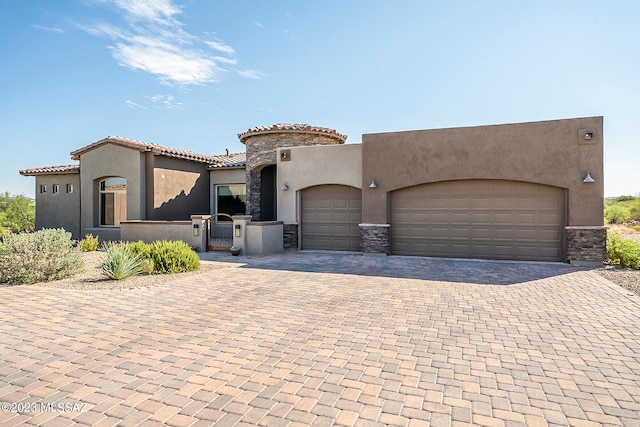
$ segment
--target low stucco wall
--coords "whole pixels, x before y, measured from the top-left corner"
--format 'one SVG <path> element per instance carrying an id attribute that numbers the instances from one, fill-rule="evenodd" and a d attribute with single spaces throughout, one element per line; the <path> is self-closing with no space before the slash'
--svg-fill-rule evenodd
<path id="1" fill-rule="evenodd" d="M 136 241 L 141 240 L 147 243 L 151 243 L 157 240 L 181 240 L 190 244 L 193 237 L 192 225 L 192 221 L 127 221 L 121 223 L 121 239 L 124 241 Z"/>
<path id="2" fill-rule="evenodd" d="M 268 222 L 250 222 L 246 224 L 246 232 L 244 252 L 243 255 L 265 255 L 278 253 L 284 251 L 283 242 L 283 222 L 270 221 Z"/>
<path id="3" fill-rule="evenodd" d="M 568 190 L 568 225 L 583 225 L 601 226 L 603 222 L 603 117 L 590 117 L 572 119 L 474 127 L 368 134 L 363 135 L 362 154 L 363 222 L 378 224 L 388 223 L 388 194 L 395 190 L 425 183 L 454 180 L 487 179 L 514 180 L 549 185 Z M 582 182 L 588 170 L 596 182 L 587 184 Z M 585 138 L 581 132 L 587 129 L 594 131 L 591 138 Z M 377 189 L 367 188 L 372 178 L 377 182 Z"/>
<path id="4" fill-rule="evenodd" d="M 306 188 L 318 185 L 331 184 L 345 185 L 357 188 L 362 188 L 362 144 L 348 144 L 343 145 L 278 148 L 277 179 L 278 203 L 277 208 L 278 220 L 288 224 L 297 223 L 299 218 L 297 202 L 298 192 Z M 289 150 L 289 160 L 283 162 L 281 154 L 282 150 Z M 288 189 L 283 191 L 282 187 L 286 182 Z"/>

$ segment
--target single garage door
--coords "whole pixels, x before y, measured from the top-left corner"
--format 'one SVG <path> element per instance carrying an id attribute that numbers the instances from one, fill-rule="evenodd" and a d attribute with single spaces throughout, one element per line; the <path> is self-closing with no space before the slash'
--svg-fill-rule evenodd
<path id="1" fill-rule="evenodd" d="M 340 185 L 320 185 L 303 190 L 301 194 L 301 249 L 360 251 L 360 233 L 358 224 L 361 223 L 361 189 Z"/>
<path id="2" fill-rule="evenodd" d="M 560 188 L 524 182 L 497 180 L 464 180 L 441 182 L 421 185 L 394 191 L 391 195 L 391 249 L 393 254 L 425 256 L 552 261 L 561 261 L 563 252 L 562 243 L 562 234 L 564 219 L 564 191 Z"/>

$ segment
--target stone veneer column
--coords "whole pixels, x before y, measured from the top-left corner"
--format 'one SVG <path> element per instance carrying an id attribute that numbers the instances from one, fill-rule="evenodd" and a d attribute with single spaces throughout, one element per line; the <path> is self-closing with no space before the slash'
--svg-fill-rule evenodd
<path id="1" fill-rule="evenodd" d="M 298 248 L 298 223 L 292 223 L 290 224 L 284 224 L 283 229 L 283 243 L 285 249 L 290 248 Z"/>
<path id="2" fill-rule="evenodd" d="M 278 148 L 288 147 L 343 144 L 348 137 L 332 129 L 301 124 L 277 124 L 269 126 L 262 126 L 251 128 L 245 132 L 238 134 L 238 138 L 246 147 L 246 201 L 247 213 L 255 221 L 261 220 L 261 170 L 266 166 L 277 164 L 276 154 Z"/>
<path id="3" fill-rule="evenodd" d="M 381 256 L 388 255 L 390 251 L 389 238 L 389 232 L 390 224 L 359 224 L 361 239 L 361 248 L 364 255 L 379 255 Z"/>
<path id="4" fill-rule="evenodd" d="M 565 226 L 567 242 L 567 258 L 570 263 L 579 266 L 584 265 L 588 266 L 593 265 L 601 265 L 607 256 L 606 244 L 607 232 L 607 227 L 601 226 Z"/>

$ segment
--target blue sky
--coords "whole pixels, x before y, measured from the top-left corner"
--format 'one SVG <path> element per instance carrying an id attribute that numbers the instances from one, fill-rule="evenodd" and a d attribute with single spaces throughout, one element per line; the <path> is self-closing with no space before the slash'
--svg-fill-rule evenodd
<path id="1" fill-rule="evenodd" d="M 144 0 L 0 0 L 0 191 L 34 196 L 35 179 L 19 176 L 18 169 L 71 163 L 69 152 L 107 136 L 116 135 L 209 154 L 245 151 L 236 134 L 255 126 L 279 123 L 304 123 L 332 128 L 348 135 L 348 142 L 360 142 L 363 133 L 509 123 L 604 115 L 605 124 L 605 196 L 640 193 L 637 125 L 640 121 L 640 1 L 487 0 L 477 1 L 276 0 L 272 1 Z"/>

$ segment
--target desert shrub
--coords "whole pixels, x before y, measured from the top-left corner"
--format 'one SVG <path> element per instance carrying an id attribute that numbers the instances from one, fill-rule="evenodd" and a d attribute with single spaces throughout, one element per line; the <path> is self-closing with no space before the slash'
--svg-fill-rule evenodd
<path id="1" fill-rule="evenodd" d="M 622 195 L 624 196 L 620 196 L 615 199 L 618 202 L 632 201 L 636 199 L 635 198 L 634 196 L 626 195 Z"/>
<path id="2" fill-rule="evenodd" d="M 145 268 L 145 259 L 131 250 L 126 244 L 110 244 L 106 246 L 107 256 L 101 266 L 102 273 L 109 279 L 120 280 L 143 273 Z"/>
<path id="3" fill-rule="evenodd" d="M 605 220 L 607 224 L 623 224 L 629 220 L 630 213 L 628 209 L 620 205 L 613 205 L 605 207 Z"/>
<path id="4" fill-rule="evenodd" d="M 197 270 L 200 266 L 200 261 L 196 252 L 192 249 L 184 241 L 168 241 L 164 240 L 154 242 L 150 245 L 151 255 L 154 265 L 154 273 L 162 274 L 167 273 L 177 273 Z"/>
<path id="5" fill-rule="evenodd" d="M 78 244 L 79 249 L 83 252 L 90 252 L 97 251 L 99 247 L 99 240 L 97 236 L 95 237 L 91 234 L 86 234 L 84 239 L 80 240 Z"/>
<path id="6" fill-rule="evenodd" d="M 4 237 L 0 244 L 0 282 L 7 282 L 13 284 L 26 284 L 38 282 L 55 280 L 73 276 L 83 270 L 84 265 L 78 248 L 74 248 L 70 233 L 62 229 L 43 229 L 32 233 L 10 234 Z"/>
<path id="7" fill-rule="evenodd" d="M 640 221 L 640 198 L 637 198 L 633 203 L 630 208 L 629 213 L 629 217 L 628 222 L 636 221 Z"/>
<path id="8" fill-rule="evenodd" d="M 154 263 L 151 256 L 151 246 L 143 241 L 139 241 L 135 242 L 129 242 L 123 243 L 126 247 L 139 257 L 143 259 L 143 270 L 142 274 L 152 274 L 154 270 Z"/>
<path id="9" fill-rule="evenodd" d="M 640 243 L 634 241 L 615 234 L 612 234 L 607 237 L 607 254 L 610 262 L 618 264 L 625 268 L 640 269 Z"/>

